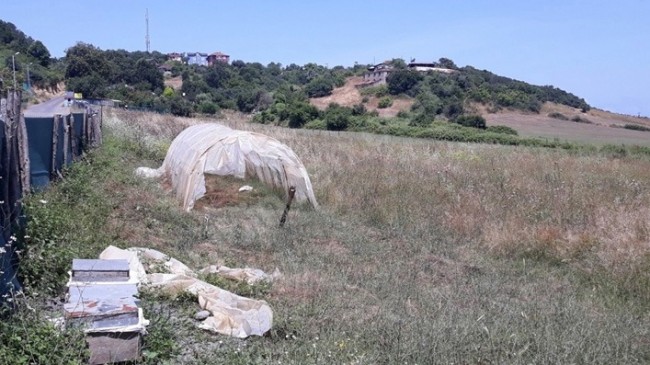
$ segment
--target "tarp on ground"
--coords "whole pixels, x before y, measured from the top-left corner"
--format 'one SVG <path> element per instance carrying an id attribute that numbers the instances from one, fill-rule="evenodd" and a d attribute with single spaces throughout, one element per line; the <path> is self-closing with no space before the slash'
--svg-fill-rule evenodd
<path id="1" fill-rule="evenodd" d="M 313 191 L 312 185 L 306 169 L 296 154 L 287 146 L 277 140 L 265 135 L 252 132 L 235 130 L 219 124 L 210 123 L 191 126 L 180 133 L 172 142 L 162 166 L 152 174 L 145 169 L 138 169 L 140 174 L 154 176 L 166 175 L 170 177 L 172 188 L 186 210 L 191 210 L 196 200 L 200 199 L 206 193 L 205 174 L 224 176 L 232 176 L 243 179 L 255 177 L 269 186 L 283 190 L 287 196 L 291 186 L 295 187 L 295 199 L 299 202 L 309 202 L 314 208 L 318 206 Z"/>
<path id="2" fill-rule="evenodd" d="M 184 292 L 197 296 L 198 301 L 201 308 L 210 312 L 210 316 L 197 326 L 202 329 L 239 338 L 245 338 L 253 335 L 262 336 L 272 327 L 273 319 L 273 312 L 266 301 L 247 298 L 240 296 L 198 279 L 196 274 L 191 269 L 181 262 L 158 251 L 146 248 L 131 248 L 123 250 L 113 246 L 109 246 L 100 254 L 99 259 L 126 259 L 129 263 L 131 277 L 143 277 L 139 282 L 174 295 Z M 150 273 L 145 272 L 142 262 L 147 262 Z M 157 274 L 156 270 L 165 271 Z"/>

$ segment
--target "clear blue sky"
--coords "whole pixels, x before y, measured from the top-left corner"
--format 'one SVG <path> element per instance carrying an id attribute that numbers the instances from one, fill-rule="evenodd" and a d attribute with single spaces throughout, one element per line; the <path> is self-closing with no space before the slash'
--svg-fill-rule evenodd
<path id="1" fill-rule="evenodd" d="M 220 51 L 247 62 L 298 64 L 313 62 L 328 66 L 372 63 L 398 57 L 406 60 L 433 61 L 443 57 L 451 58 L 460 66 L 469 65 L 505 76 L 540 85 L 554 85 L 584 98 L 593 106 L 621 113 L 650 116 L 650 0 L 548 0 L 544 1 L 510 0 L 443 1 L 335 0 L 326 1 L 288 0 L 225 1 L 135 0 L 94 1 L 88 0 L 22 0 L 4 2 L 0 8 L 0 19 L 11 22 L 28 35 L 43 42 L 55 57 L 63 57 L 67 48 L 81 41 L 106 49 L 145 50 L 145 9 L 149 11 L 151 48 L 164 53 L 192 51 L 212 52 Z"/>

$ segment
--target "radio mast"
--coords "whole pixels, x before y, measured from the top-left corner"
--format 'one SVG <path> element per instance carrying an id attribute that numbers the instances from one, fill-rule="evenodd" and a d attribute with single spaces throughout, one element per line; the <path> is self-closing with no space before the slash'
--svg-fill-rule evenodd
<path id="1" fill-rule="evenodd" d="M 149 28 L 149 24 L 148 9 L 147 7 L 145 16 L 146 28 L 146 34 L 145 38 L 146 46 L 146 52 L 149 53 L 150 51 L 150 43 Z"/>

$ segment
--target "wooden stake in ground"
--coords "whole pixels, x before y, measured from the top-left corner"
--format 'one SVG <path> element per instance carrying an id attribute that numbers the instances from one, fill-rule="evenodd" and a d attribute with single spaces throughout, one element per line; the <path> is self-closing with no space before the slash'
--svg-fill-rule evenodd
<path id="1" fill-rule="evenodd" d="M 290 209 L 290 206 L 294 197 L 295 193 L 296 190 L 294 186 L 291 186 L 289 190 L 289 194 L 287 203 L 284 211 L 280 221 L 280 225 L 278 226 L 282 227 L 285 224 L 288 213 Z"/>

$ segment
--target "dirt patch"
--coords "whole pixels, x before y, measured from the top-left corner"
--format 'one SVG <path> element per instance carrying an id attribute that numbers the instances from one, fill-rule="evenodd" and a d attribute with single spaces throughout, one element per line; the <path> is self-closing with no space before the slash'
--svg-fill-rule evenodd
<path id="1" fill-rule="evenodd" d="M 176 90 L 180 90 L 183 84 L 181 75 L 176 77 L 166 78 L 164 81 L 164 85 L 172 88 Z"/>
<path id="2" fill-rule="evenodd" d="M 246 181 L 230 177 L 219 176 L 217 175 L 205 174 L 205 181 L 206 193 L 202 198 L 196 201 L 194 209 L 201 210 L 209 207 L 214 208 L 219 208 L 229 206 L 236 206 L 244 204 L 246 205 L 258 200 L 261 194 L 257 189 L 250 191 L 246 191 L 240 192 L 239 190 L 242 186 L 246 185 Z"/>
<path id="3" fill-rule="evenodd" d="M 336 103 L 343 106 L 350 107 L 362 103 L 363 97 L 360 93 L 357 86 L 363 83 L 363 78 L 358 76 L 346 78 L 346 83 L 342 87 L 334 89 L 331 95 L 323 97 L 310 99 L 310 103 L 322 111 L 331 103 Z M 376 110 L 381 117 L 395 117 L 399 111 L 409 111 L 413 103 L 413 99 L 402 97 L 391 97 L 393 100 L 391 107 L 381 109 L 378 108 L 379 98 L 372 96 L 368 96 L 368 101 L 364 104 L 368 111 Z"/>

